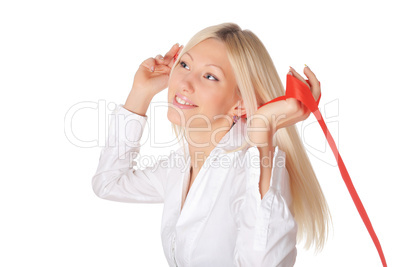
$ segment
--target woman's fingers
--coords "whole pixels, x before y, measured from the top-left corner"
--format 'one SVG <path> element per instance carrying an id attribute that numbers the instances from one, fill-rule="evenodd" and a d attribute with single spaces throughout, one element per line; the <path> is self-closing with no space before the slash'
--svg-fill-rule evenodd
<path id="1" fill-rule="evenodd" d="M 175 62 L 175 61 L 177 57 L 181 52 L 182 51 L 184 46 L 182 45 L 181 45 L 178 50 L 177 50 L 173 56 L 171 61 L 170 61 L 168 66 L 171 68 Z"/>
<path id="2" fill-rule="evenodd" d="M 164 62 L 164 57 L 162 55 L 158 54 L 155 58 L 155 59 L 158 65 L 159 64 L 163 64 Z"/>
<path id="3" fill-rule="evenodd" d="M 318 80 L 315 75 L 311 70 L 310 68 L 306 66 L 304 69 L 304 73 L 307 77 L 311 85 L 311 87 L 306 81 L 306 80 L 291 67 L 290 68 L 293 75 L 307 85 L 312 93 L 315 100 L 317 101 L 319 96 L 321 92 L 320 85 Z"/>
<path id="4" fill-rule="evenodd" d="M 175 55 L 180 53 L 183 48 L 183 46 L 179 46 L 179 44 L 174 44 L 171 49 L 166 53 L 164 57 L 162 55 L 158 54 L 155 58 L 156 65 L 160 65 L 164 64 L 166 66 L 170 68 L 173 66 L 174 62 L 174 60 L 173 60 Z"/>
<path id="5" fill-rule="evenodd" d="M 170 67 L 172 65 L 171 63 L 175 54 L 179 51 L 180 47 L 178 43 L 177 43 L 165 54 L 164 59 L 165 64 Z"/>
<path id="6" fill-rule="evenodd" d="M 173 58 L 176 54 L 176 53 L 180 52 L 183 47 L 176 43 L 177 44 L 173 45 L 171 49 L 166 53 L 164 57 L 160 54 L 159 54 L 154 58 L 149 58 L 142 62 L 140 66 L 147 68 L 149 71 L 154 72 L 156 68 L 160 71 L 165 72 L 168 70 L 164 67 L 160 67 L 163 65 L 168 68 L 170 69 L 173 64 Z"/>
<path id="7" fill-rule="evenodd" d="M 159 64 L 160 60 L 157 55 L 157 57 L 155 58 L 149 58 L 142 62 L 141 67 L 145 67 L 148 71 L 153 72 L 164 73 L 169 74 L 171 69 L 167 66 L 164 64 Z"/>
<path id="8" fill-rule="evenodd" d="M 314 98 L 317 102 L 319 96 L 321 92 L 320 84 L 314 73 L 312 72 L 310 68 L 306 66 L 304 69 L 304 73 L 308 78 L 311 85 L 311 90 Z"/>
<path id="9" fill-rule="evenodd" d="M 161 65 L 156 65 L 155 68 L 154 72 L 156 73 L 160 73 L 169 74 L 171 70 L 169 67 L 163 64 L 159 64 Z"/>
<path id="10" fill-rule="evenodd" d="M 291 66 L 290 69 L 294 77 L 295 77 L 304 83 L 311 89 L 310 86 L 301 75 L 296 72 L 295 69 L 294 70 Z"/>
<path id="11" fill-rule="evenodd" d="M 147 68 L 149 71 L 153 72 L 155 69 L 156 62 L 155 58 L 151 58 L 153 57 L 149 58 L 142 62 L 140 66 Z"/>

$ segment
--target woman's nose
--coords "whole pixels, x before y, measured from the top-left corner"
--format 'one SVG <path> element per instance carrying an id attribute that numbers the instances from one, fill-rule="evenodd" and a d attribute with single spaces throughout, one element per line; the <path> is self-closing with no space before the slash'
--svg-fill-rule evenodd
<path id="1" fill-rule="evenodd" d="M 194 78 L 192 74 L 188 74 L 183 77 L 182 78 L 180 82 L 180 89 L 189 93 L 193 93 L 194 91 Z"/>

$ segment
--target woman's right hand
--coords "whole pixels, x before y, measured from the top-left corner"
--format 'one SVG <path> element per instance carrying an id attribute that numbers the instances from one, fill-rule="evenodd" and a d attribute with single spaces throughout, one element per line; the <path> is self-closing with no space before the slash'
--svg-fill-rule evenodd
<path id="1" fill-rule="evenodd" d="M 165 54 L 162 60 L 160 55 L 156 56 L 156 58 L 149 58 L 141 63 L 141 64 L 135 75 L 132 88 L 123 107 L 128 110 L 139 115 L 144 116 L 153 97 L 168 86 L 169 76 L 172 67 L 174 63 L 174 56 L 180 53 L 183 47 L 176 44 Z"/>
<path id="2" fill-rule="evenodd" d="M 135 75 L 132 90 L 136 91 L 135 94 L 145 94 L 149 98 L 151 98 L 158 93 L 164 89 L 168 86 L 169 75 L 172 67 L 174 63 L 174 56 L 180 53 L 183 47 L 176 44 L 163 56 L 159 54 L 154 58 L 149 58 L 142 62 L 140 66 Z"/>

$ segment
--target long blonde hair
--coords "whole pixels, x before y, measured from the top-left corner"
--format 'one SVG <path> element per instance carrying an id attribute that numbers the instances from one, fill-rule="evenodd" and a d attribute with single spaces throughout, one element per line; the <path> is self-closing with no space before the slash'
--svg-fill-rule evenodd
<path id="1" fill-rule="evenodd" d="M 284 88 L 268 52 L 263 44 L 257 36 L 249 30 L 242 30 L 236 23 L 223 23 L 218 25 L 210 26 L 196 33 L 184 47 L 172 68 L 172 71 L 180 61 L 181 56 L 197 44 L 208 38 L 214 38 L 223 42 L 226 47 L 228 57 L 234 71 L 239 91 L 244 102 L 248 118 L 253 115 L 261 103 L 265 103 L 275 98 L 285 94 Z M 316 252 L 322 250 L 328 237 L 329 224 L 332 220 L 327 203 L 299 135 L 296 126 L 292 125 L 278 130 L 275 135 L 277 146 L 286 153 L 286 165 L 290 178 L 291 193 L 293 198 L 291 208 L 298 226 L 297 240 L 299 244 L 305 237 L 305 249 L 309 249 L 314 244 Z M 173 124 L 171 125 L 179 141 L 183 136 L 183 127 Z"/>

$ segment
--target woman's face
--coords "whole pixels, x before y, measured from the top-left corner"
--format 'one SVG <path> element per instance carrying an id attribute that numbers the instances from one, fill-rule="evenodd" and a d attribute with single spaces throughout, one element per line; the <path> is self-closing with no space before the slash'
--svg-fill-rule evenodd
<path id="1" fill-rule="evenodd" d="M 168 101 L 170 104 L 168 110 L 168 118 L 171 123 L 185 127 L 210 127 L 215 128 L 214 125 L 231 125 L 231 115 L 230 111 L 238 102 L 240 98 L 236 93 L 237 86 L 234 73 L 228 58 L 225 46 L 221 41 L 214 39 L 206 39 L 198 44 L 182 55 L 178 64 L 171 74 L 168 87 Z M 184 105 L 183 100 L 194 105 Z M 181 104 L 177 102 L 176 97 L 182 98 L 178 100 Z M 228 115 L 226 117 L 221 115 Z"/>

